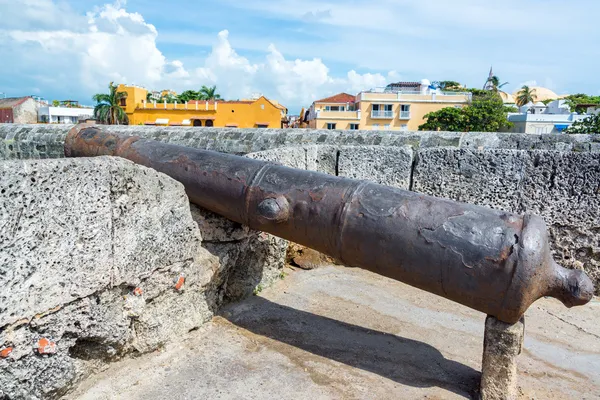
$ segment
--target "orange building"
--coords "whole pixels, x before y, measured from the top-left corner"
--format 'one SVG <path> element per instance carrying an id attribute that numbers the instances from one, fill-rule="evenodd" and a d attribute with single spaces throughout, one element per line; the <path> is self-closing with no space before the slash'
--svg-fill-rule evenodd
<path id="1" fill-rule="evenodd" d="M 119 85 L 118 92 L 127 92 L 127 98 L 122 100 L 121 104 L 128 116 L 130 125 L 196 126 L 250 128 L 281 128 L 283 123 L 287 118 L 287 109 L 276 101 L 272 101 L 263 96 L 253 100 L 227 101 L 199 101 L 195 100 L 183 103 L 171 103 L 151 101 L 146 100 L 148 91 L 142 87 Z"/>

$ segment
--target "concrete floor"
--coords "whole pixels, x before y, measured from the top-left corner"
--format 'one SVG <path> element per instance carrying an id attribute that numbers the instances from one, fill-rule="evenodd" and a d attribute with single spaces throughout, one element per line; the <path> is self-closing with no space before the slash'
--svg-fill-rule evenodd
<path id="1" fill-rule="evenodd" d="M 229 306 L 212 322 L 159 352 L 117 363 L 82 384 L 69 399 L 366 399 L 438 399 L 471 398 L 476 396 L 481 365 L 484 315 L 438 297 L 366 271 L 335 266 L 329 266 L 311 271 L 293 271 L 273 287 L 243 302 Z M 526 316 L 526 337 L 524 351 L 519 360 L 520 393 L 522 399 L 600 399 L 600 303 L 597 298 L 589 305 L 569 310 L 553 299 L 541 299 L 529 309 Z"/>

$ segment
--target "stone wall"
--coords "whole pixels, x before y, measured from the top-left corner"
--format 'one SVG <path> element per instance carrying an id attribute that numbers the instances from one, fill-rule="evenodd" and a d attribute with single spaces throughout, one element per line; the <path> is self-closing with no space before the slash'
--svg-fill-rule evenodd
<path id="1" fill-rule="evenodd" d="M 75 383 L 108 363 L 126 355 L 152 351 L 207 322 L 223 302 L 242 298 L 280 278 L 288 242 L 263 233 L 253 231 L 195 207 L 192 213 L 182 185 L 165 175 L 119 158 L 100 157 L 73 159 L 0 161 L 0 398 L 18 399 L 57 398 L 69 390 Z"/>
<path id="2" fill-rule="evenodd" d="M 316 145 L 345 146 L 368 145 L 374 146 L 401 147 L 407 145 L 417 149 L 433 147 L 455 147 L 473 149 L 501 148 L 523 150 L 546 150 L 588 152 L 600 152 L 600 135 L 577 135 L 497 133 L 413 132 L 365 131 L 339 131 L 296 129 L 240 129 L 218 128 L 168 127 L 136 126 L 103 126 L 103 129 L 111 130 L 144 137 L 170 143 L 237 154 L 244 154 L 277 148 Z M 64 138 L 72 125 L 28 125 L 0 124 L 0 159 L 55 158 L 63 157 L 63 148 Z"/>

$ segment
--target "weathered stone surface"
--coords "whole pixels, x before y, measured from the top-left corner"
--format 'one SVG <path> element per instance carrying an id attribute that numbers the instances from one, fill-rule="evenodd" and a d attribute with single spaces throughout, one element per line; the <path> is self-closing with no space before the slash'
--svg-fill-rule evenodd
<path id="1" fill-rule="evenodd" d="M 64 140 L 68 131 L 73 125 L 61 125 L 41 124 L 29 125 L 7 124 L 0 124 L 0 160 L 19 159 L 24 159 L 57 158 L 64 157 Z"/>
<path id="2" fill-rule="evenodd" d="M 334 175 L 337 173 L 337 165 L 339 153 L 338 147 L 325 145 L 311 145 L 309 146 L 285 147 L 245 154 L 246 157 L 261 160 L 274 162 L 289 167 L 307 170 L 322 172 Z"/>
<path id="3" fill-rule="evenodd" d="M 193 217 L 200 227 L 203 237 L 202 246 L 219 259 L 219 264 L 211 283 L 211 294 L 217 308 L 223 303 L 241 300 L 255 292 L 269 286 L 280 276 L 285 263 L 285 257 L 288 241 L 276 237 L 269 234 L 252 230 L 245 226 L 228 220 L 204 209 L 191 205 Z"/>
<path id="4" fill-rule="evenodd" d="M 600 152 L 600 134 L 592 135 L 564 135 L 550 134 L 538 135 L 513 133 L 405 132 L 375 131 L 341 131 L 298 129 L 245 129 L 135 126 L 103 126 L 103 129 L 196 148 L 213 150 L 236 154 L 244 154 L 284 147 L 309 147 L 313 145 L 335 147 L 368 145 L 393 147 L 412 146 L 415 150 L 443 146 L 477 149 L 492 148 L 557 150 L 585 152 Z M 62 141 L 70 126 L 4 124 L 0 128 L 0 150 L 0 159 L 17 158 L 47 158 L 62 157 Z"/>
<path id="5" fill-rule="evenodd" d="M 596 283 L 596 293 L 600 294 L 600 154 L 574 152 L 509 150 L 495 149 L 476 151 L 464 149 L 440 148 L 420 150 L 413 174 L 413 190 L 428 194 L 520 213 L 531 213 L 541 215 L 548 224 L 552 249 L 555 259 L 564 266 L 584 269 Z"/>
<path id="6" fill-rule="evenodd" d="M 213 314 L 204 294 L 218 265 L 216 258 L 200 247 L 201 237 L 189 211 L 188 201 L 181 184 L 160 173 L 122 159 L 101 157 L 90 159 L 68 159 L 41 161 L 9 161 L 0 163 L 0 309 L 0 349 L 12 347 L 9 357 L 0 359 L 0 397 L 35 399 L 58 397 L 79 379 L 110 360 L 131 352 L 148 352 L 207 321 Z M 55 354 L 38 355 L 36 343 L 44 338 L 56 345 Z M 176 282 L 182 278 L 184 282 L 177 291 Z"/>
<path id="7" fill-rule="evenodd" d="M 332 259 L 317 251 L 291 242 L 287 250 L 286 259 L 286 263 L 293 265 L 306 270 L 314 269 L 322 266 L 329 265 L 334 261 Z"/>
<path id="8" fill-rule="evenodd" d="M 373 181 L 380 184 L 407 189 L 410 185 L 413 156 L 412 148 L 408 146 L 400 147 L 370 146 L 343 146 L 340 151 L 337 168 L 338 175 L 355 179 L 363 179 Z"/>
<path id="9" fill-rule="evenodd" d="M 521 352 L 524 336 L 524 316 L 515 324 L 508 324 L 498 320 L 492 316 L 488 316 L 485 323 L 484 346 L 483 352 L 482 371 L 480 390 L 480 398 L 483 400 L 516 400 L 518 396 L 517 375 L 517 357 Z"/>
<path id="10" fill-rule="evenodd" d="M 247 154 L 246 157 L 259 160 L 272 162 L 293 168 L 307 170 L 307 150 L 303 147 L 287 147 L 285 148 L 272 149 L 254 153 Z"/>

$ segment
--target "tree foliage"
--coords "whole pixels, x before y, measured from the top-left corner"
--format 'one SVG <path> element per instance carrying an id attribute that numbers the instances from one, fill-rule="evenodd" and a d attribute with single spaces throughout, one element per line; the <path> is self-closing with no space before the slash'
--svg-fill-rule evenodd
<path id="1" fill-rule="evenodd" d="M 506 82 L 500 83 L 501 81 L 499 77 L 495 75 L 488 78 L 487 83 L 491 84 L 492 90 L 492 91 L 497 92 L 504 86 L 508 84 L 510 82 Z"/>
<path id="2" fill-rule="evenodd" d="M 216 86 L 208 87 L 204 85 L 203 85 L 200 90 L 199 92 L 203 98 L 201 99 L 204 100 L 216 100 L 221 99 L 221 97 L 216 91 Z"/>
<path id="3" fill-rule="evenodd" d="M 460 83 L 456 81 L 446 80 L 444 81 L 436 81 L 432 82 L 432 85 L 437 89 L 439 89 L 445 91 L 451 91 L 464 90 L 464 89 Z"/>
<path id="4" fill-rule="evenodd" d="M 507 120 L 507 113 L 513 110 L 512 108 L 506 107 L 498 94 L 492 92 L 486 91 L 485 95 L 474 96 L 472 102 L 466 106 L 462 108 L 447 107 L 437 111 L 426 114 L 425 117 L 427 121 L 423 124 L 419 126 L 419 130 L 466 132 L 476 131 L 477 132 L 496 132 L 512 124 Z"/>
<path id="5" fill-rule="evenodd" d="M 566 103 L 570 108 L 571 112 L 577 112 L 581 114 L 587 111 L 586 107 L 580 105 L 595 104 L 600 104 L 600 96 L 592 96 L 582 93 L 578 93 L 580 94 L 575 94 L 565 97 Z"/>
<path id="6" fill-rule="evenodd" d="M 198 91 L 192 90 L 187 90 L 183 92 L 177 96 L 176 100 L 183 103 L 184 102 L 194 100 L 217 100 L 222 98 L 217 92 L 216 86 L 208 87 L 204 85 Z"/>
<path id="7" fill-rule="evenodd" d="M 564 131 L 565 133 L 574 134 L 594 134 L 592 133 L 600 134 L 600 114 L 595 114 L 589 116 L 583 120 L 574 122 L 571 126 Z"/>
<path id="8" fill-rule="evenodd" d="M 99 122 L 105 124 L 112 124 L 116 125 L 123 124 L 128 124 L 128 118 L 122 107 L 120 106 L 121 100 L 127 98 L 127 92 L 117 92 L 117 86 L 113 82 L 109 82 L 109 93 L 107 94 L 102 93 L 93 95 L 93 100 L 97 103 L 94 109 L 94 118 Z"/>
<path id="9" fill-rule="evenodd" d="M 516 99 L 516 105 L 520 107 L 525 105 L 529 103 L 533 103 L 537 100 L 536 90 L 532 89 L 528 86 L 527 85 L 523 85 L 517 94 Z"/>

